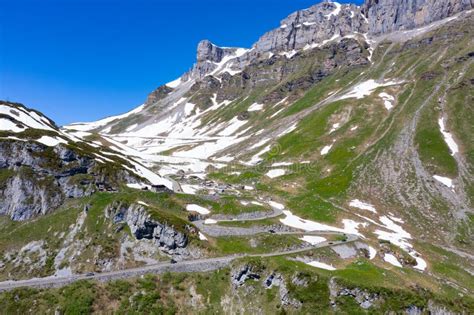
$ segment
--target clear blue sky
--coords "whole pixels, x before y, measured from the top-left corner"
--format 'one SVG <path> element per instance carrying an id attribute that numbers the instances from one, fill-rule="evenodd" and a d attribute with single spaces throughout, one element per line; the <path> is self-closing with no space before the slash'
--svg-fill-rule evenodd
<path id="1" fill-rule="evenodd" d="M 176 78 L 189 69 L 195 61 L 196 46 L 200 39 L 209 39 L 218 45 L 229 46 L 249 47 L 265 32 L 279 25 L 279 21 L 292 12 L 319 2 L 318 0 L 129 0 L 0 0 L 0 98 L 19 102 L 42 111 L 60 125 L 76 121 L 90 121 L 127 111 L 141 104 L 149 93 L 157 87 Z M 362 2 L 358 0 L 342 2 Z"/>

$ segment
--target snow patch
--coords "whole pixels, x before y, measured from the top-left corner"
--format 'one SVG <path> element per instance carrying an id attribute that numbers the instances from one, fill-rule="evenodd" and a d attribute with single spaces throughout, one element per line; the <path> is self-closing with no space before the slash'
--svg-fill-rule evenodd
<path id="1" fill-rule="evenodd" d="M 380 87 L 383 87 L 397 85 L 403 83 L 402 81 L 390 80 L 385 82 L 379 83 L 372 79 L 365 81 L 358 84 L 354 87 L 348 92 L 338 98 L 338 100 L 353 98 L 361 99 L 373 93 L 373 91 Z"/>
<path id="2" fill-rule="evenodd" d="M 269 170 L 266 174 L 266 176 L 271 177 L 269 178 L 274 178 L 279 177 L 285 175 L 286 171 L 283 169 L 271 169 L 273 170 Z"/>
<path id="3" fill-rule="evenodd" d="M 327 154 L 328 154 L 328 153 L 332 147 L 334 145 L 330 144 L 332 145 L 327 145 L 321 149 L 320 154 L 323 156 Z"/>
<path id="4" fill-rule="evenodd" d="M 353 199 L 355 200 L 350 201 L 349 206 L 357 208 L 364 210 L 367 210 L 374 213 L 378 213 L 377 212 L 374 206 L 368 203 L 363 202 L 357 199 Z"/>
<path id="5" fill-rule="evenodd" d="M 450 188 L 452 188 L 454 187 L 453 182 L 453 180 L 449 178 L 436 175 L 435 175 L 432 177 L 444 185 Z"/>
<path id="6" fill-rule="evenodd" d="M 300 240 L 310 243 L 312 245 L 316 245 L 318 244 L 326 241 L 326 238 L 318 236 L 316 236 L 304 235 Z"/>
<path id="7" fill-rule="evenodd" d="M 401 264 L 395 256 L 391 254 L 387 253 L 385 253 L 384 257 L 384 261 L 385 261 L 397 267 L 403 268 Z"/>
<path id="8" fill-rule="evenodd" d="M 312 262 L 307 262 L 308 265 L 322 269 L 328 270 L 332 271 L 337 269 L 331 265 L 324 263 L 316 261 L 310 261 Z"/>
<path id="9" fill-rule="evenodd" d="M 438 121 L 440 128 L 440 130 L 443 135 L 444 139 L 448 146 L 451 152 L 451 155 L 455 156 L 454 155 L 459 152 L 459 150 L 458 146 L 453 137 L 451 133 L 448 131 L 446 129 L 444 118 L 445 117 L 441 117 Z"/>
<path id="10" fill-rule="evenodd" d="M 197 212 L 203 215 L 206 215 L 210 213 L 211 212 L 207 209 L 201 206 L 194 204 L 189 204 L 186 206 L 186 210 L 189 211 L 193 212 Z"/>
<path id="11" fill-rule="evenodd" d="M 391 110 L 389 109 L 393 108 L 393 103 L 395 99 L 392 95 L 391 95 L 387 93 L 383 92 L 378 95 L 384 100 L 384 105 L 387 110 Z"/>

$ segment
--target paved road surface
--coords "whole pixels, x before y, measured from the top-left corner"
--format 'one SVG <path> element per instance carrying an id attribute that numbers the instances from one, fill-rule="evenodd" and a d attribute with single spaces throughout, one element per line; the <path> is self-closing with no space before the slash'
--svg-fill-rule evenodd
<path id="1" fill-rule="evenodd" d="M 248 254 L 234 255 L 222 257 L 191 260 L 174 263 L 168 262 L 159 263 L 136 268 L 106 272 L 95 274 L 83 274 L 73 275 L 66 277 L 54 277 L 38 278 L 25 280 L 0 282 L 0 291 L 6 291 L 21 287 L 42 288 L 59 287 L 64 286 L 79 280 L 87 280 L 108 281 L 135 277 L 150 273 L 157 274 L 168 272 L 204 272 L 219 269 L 228 265 L 236 259 L 244 257 L 268 257 L 295 254 L 307 251 L 312 249 L 338 245 L 339 244 L 352 242 L 357 240 L 358 236 L 350 234 L 345 234 L 347 238 L 346 242 L 340 241 L 328 241 L 302 248 L 291 250 L 260 254 Z M 321 232 L 314 231 L 302 233 L 283 232 L 280 234 L 314 234 L 343 234 L 339 233 Z"/>

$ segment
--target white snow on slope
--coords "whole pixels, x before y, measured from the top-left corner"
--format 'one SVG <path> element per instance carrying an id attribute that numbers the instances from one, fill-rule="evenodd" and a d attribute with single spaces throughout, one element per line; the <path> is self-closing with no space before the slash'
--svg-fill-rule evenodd
<path id="1" fill-rule="evenodd" d="M 327 145 L 322 148 L 320 152 L 320 153 L 322 156 L 328 154 L 328 153 L 332 147 L 334 145 L 330 144 L 332 145 Z"/>
<path id="2" fill-rule="evenodd" d="M 432 177 L 444 185 L 450 188 L 452 188 L 454 187 L 453 182 L 453 180 L 449 178 L 436 175 L 435 175 Z"/>
<path id="3" fill-rule="evenodd" d="M 325 17 L 329 19 L 330 18 L 333 16 L 338 16 L 341 11 L 341 4 L 337 2 L 330 2 L 335 5 L 335 9 L 331 12 L 330 13 L 325 15 Z"/>
<path id="4" fill-rule="evenodd" d="M 285 175 L 286 171 L 283 169 L 270 169 L 265 175 L 271 178 L 274 178 L 279 177 Z"/>
<path id="5" fill-rule="evenodd" d="M 46 118 L 41 116 L 35 112 L 20 107 L 16 108 L 1 104 L 0 107 L 0 113 L 11 117 L 18 121 L 27 127 L 35 129 L 46 130 L 51 131 L 55 131 Z M 3 130 L 15 132 L 20 132 L 26 130 L 23 128 L 19 128 L 13 123 L 9 120 L 1 117 L 0 122 L 0 130 Z"/>
<path id="6" fill-rule="evenodd" d="M 16 133 L 21 132 L 25 130 L 25 128 L 21 128 L 17 126 L 18 125 L 14 123 L 8 119 L 2 118 L 0 118 L 0 130 L 3 131 L 10 131 Z"/>
<path id="7" fill-rule="evenodd" d="M 65 144 L 67 141 L 59 137 L 43 136 L 42 137 L 36 140 L 35 141 L 39 142 L 47 146 L 53 147 L 61 143 Z"/>
<path id="8" fill-rule="evenodd" d="M 64 126 L 63 128 L 68 130 L 89 131 L 102 127 L 111 122 L 115 120 L 122 119 L 123 119 L 133 114 L 138 113 L 143 110 L 144 106 L 145 107 L 144 103 L 136 108 L 126 113 L 119 115 L 109 117 L 93 122 L 83 122 L 75 123 L 68 125 Z"/>
<path id="9" fill-rule="evenodd" d="M 199 239 L 204 241 L 207 240 L 208 240 L 206 236 L 201 232 L 199 231 L 198 233 Z"/>
<path id="10" fill-rule="evenodd" d="M 234 59 L 238 58 L 245 54 L 248 50 L 248 49 L 241 48 L 237 48 L 235 52 L 231 55 L 225 56 L 220 62 L 216 63 L 215 62 L 213 63 L 217 66 L 216 69 L 211 72 L 210 75 L 216 76 L 224 71 L 224 69 L 228 70 L 230 68 L 226 68 L 226 64 L 230 61 Z"/>
<path id="11" fill-rule="evenodd" d="M 332 271 L 337 269 L 331 265 L 324 263 L 316 261 L 310 261 L 312 262 L 307 262 L 308 265 L 322 269 L 328 270 Z"/>
<path id="12" fill-rule="evenodd" d="M 254 103 L 250 105 L 248 109 L 249 112 L 255 111 L 259 111 L 263 109 L 264 104 L 258 103 Z"/>
<path id="13" fill-rule="evenodd" d="M 201 206 L 194 204 L 190 204 L 186 206 L 186 210 L 189 211 L 193 212 L 197 212 L 203 215 L 206 215 L 210 213 L 211 212 L 207 209 Z"/>
<path id="14" fill-rule="evenodd" d="M 348 92 L 339 97 L 338 96 L 338 100 L 353 98 L 361 99 L 373 93 L 377 88 L 381 87 L 397 85 L 403 83 L 402 81 L 391 80 L 379 83 L 372 79 L 365 81 L 358 84 L 354 87 Z"/>
<path id="15" fill-rule="evenodd" d="M 384 105 L 387 110 L 391 110 L 389 109 L 393 108 L 393 103 L 395 99 L 392 95 L 391 95 L 387 93 L 383 92 L 378 95 L 384 100 Z"/>
<path id="16" fill-rule="evenodd" d="M 371 212 L 376 213 L 376 210 L 374 206 L 368 203 L 363 202 L 357 199 L 355 199 L 350 201 L 349 206 L 357 208 L 364 210 L 367 210 Z"/>
<path id="17" fill-rule="evenodd" d="M 404 250 L 417 261 L 417 265 L 413 268 L 423 271 L 426 267 L 426 263 L 413 248 L 413 246 L 408 240 L 412 238 L 410 234 L 388 217 L 386 216 L 382 216 L 378 219 L 383 223 L 385 229 L 390 230 L 390 232 L 381 230 L 379 229 L 375 230 L 374 234 L 378 235 L 378 238 L 384 240 L 388 241 Z"/>
<path id="18" fill-rule="evenodd" d="M 268 203 L 271 207 L 276 209 L 281 210 L 285 209 L 285 206 L 283 204 L 273 201 L 269 200 L 271 201 L 268 201 Z"/>
<path id="19" fill-rule="evenodd" d="M 444 139 L 448 146 L 451 152 L 451 155 L 454 155 L 459 152 L 459 148 L 452 135 L 449 131 L 447 131 L 445 124 L 444 117 L 440 117 L 438 121 L 440 128 L 440 130 L 443 135 Z"/>
<path id="20" fill-rule="evenodd" d="M 181 79 L 181 77 L 178 78 L 172 81 L 165 84 L 167 87 L 174 88 L 178 87 L 182 82 Z"/>
<path id="21" fill-rule="evenodd" d="M 305 235 L 299 240 L 302 240 L 311 244 L 311 245 L 315 245 L 326 241 L 326 238 L 318 236 Z"/>
<path id="22" fill-rule="evenodd" d="M 385 253 L 384 256 L 384 261 L 385 261 L 397 267 L 400 267 L 401 269 L 402 265 L 401 264 L 395 256 L 391 254 L 387 253 Z"/>
<path id="23" fill-rule="evenodd" d="M 364 224 L 350 220 L 346 219 L 342 220 L 344 228 L 339 228 L 335 227 L 309 220 L 305 220 L 295 215 L 293 215 L 290 211 L 286 210 L 282 212 L 287 216 L 279 221 L 280 222 L 291 227 L 307 231 L 329 231 L 347 233 L 352 234 L 361 235 L 358 231 L 358 227 Z"/>
<path id="24" fill-rule="evenodd" d="M 369 250 L 369 259 L 371 260 L 375 258 L 377 252 L 376 249 L 371 246 L 368 246 Z"/>

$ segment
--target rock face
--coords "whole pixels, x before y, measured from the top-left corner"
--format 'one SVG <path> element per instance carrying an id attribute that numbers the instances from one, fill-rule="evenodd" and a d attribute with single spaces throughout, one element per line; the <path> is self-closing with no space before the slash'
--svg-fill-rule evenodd
<path id="1" fill-rule="evenodd" d="M 86 155 L 81 155 L 61 144 L 53 148 L 34 142 L 5 140 L 0 142 L 0 174 L 4 174 L 0 178 L 0 214 L 7 215 L 13 220 L 19 221 L 29 219 L 41 214 L 45 214 L 54 210 L 60 206 L 66 198 L 76 198 L 90 195 L 96 191 L 96 183 L 100 182 L 104 185 L 110 187 L 114 185 L 98 166 L 96 160 Z M 128 174 L 120 171 L 113 175 L 117 178 L 128 179 Z"/>
<path id="2" fill-rule="evenodd" d="M 105 209 L 106 216 L 112 219 L 114 223 L 126 223 L 129 227 L 132 233 L 138 240 L 143 239 L 147 239 L 154 240 L 158 247 L 165 253 L 176 255 L 188 255 L 187 250 L 185 249 L 188 243 L 188 237 L 185 233 L 178 231 L 176 227 L 170 225 L 152 218 L 144 205 L 134 204 L 130 206 L 122 203 L 114 203 Z"/>
<path id="3" fill-rule="evenodd" d="M 337 36 L 343 37 L 354 32 L 365 33 L 367 30 L 367 24 L 364 17 L 361 13 L 361 8 L 352 4 L 350 5 L 341 5 L 337 3 L 323 2 L 306 9 L 295 12 L 290 15 L 281 21 L 280 27 L 265 34 L 254 44 L 252 54 L 261 54 L 267 52 L 277 53 L 283 51 L 288 51 L 302 49 L 310 45 L 322 43 L 324 41 Z"/>
<path id="4" fill-rule="evenodd" d="M 398 30 L 406 30 L 416 28 L 451 16 L 462 11 L 469 10 L 474 7 L 474 0 L 366 0 L 363 6 L 363 10 L 367 15 L 369 26 L 369 34 L 376 35 L 387 33 Z"/>

